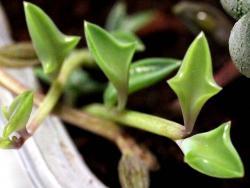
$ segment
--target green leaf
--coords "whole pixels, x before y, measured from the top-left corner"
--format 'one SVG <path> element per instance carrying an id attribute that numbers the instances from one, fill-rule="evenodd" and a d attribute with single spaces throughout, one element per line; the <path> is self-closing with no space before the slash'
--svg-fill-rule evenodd
<path id="1" fill-rule="evenodd" d="M 176 76 L 169 80 L 168 83 L 177 95 L 181 106 L 184 118 L 184 123 L 188 134 L 192 131 L 194 124 L 201 109 L 208 99 L 218 93 L 221 89 L 216 83 L 213 78 L 212 69 L 211 57 L 209 47 L 205 35 L 202 33 L 200 33 L 193 42 L 186 53 L 181 67 L 178 72 Z"/>
<path id="2" fill-rule="evenodd" d="M 106 86 L 106 84 L 98 82 L 91 78 L 91 77 L 87 72 L 80 68 L 75 70 L 69 75 L 69 77 L 66 82 L 64 88 L 64 98 L 63 96 L 64 102 L 68 105 L 73 105 L 77 99 L 79 97 L 90 94 L 103 92 Z M 40 79 L 46 84 L 51 85 L 52 81 L 52 80 L 48 75 L 44 74 L 43 70 L 40 68 L 35 68 L 35 72 L 36 76 Z"/>
<path id="3" fill-rule="evenodd" d="M 0 138 L 0 148 L 3 149 L 9 149 L 13 147 L 13 145 L 12 141 L 8 138 Z"/>
<path id="4" fill-rule="evenodd" d="M 46 74 L 44 72 L 42 68 L 40 67 L 38 67 L 34 69 L 34 72 L 36 76 L 37 77 L 42 81 L 47 84 L 50 85 L 52 82 L 52 78 Z"/>
<path id="5" fill-rule="evenodd" d="M 109 14 L 107 19 L 105 28 L 110 31 L 116 31 L 131 32 L 133 33 L 137 31 L 147 24 L 152 21 L 155 15 L 155 12 L 150 10 L 144 11 L 139 12 L 128 16 L 126 10 L 126 6 L 124 2 L 120 1 L 118 1 L 113 7 Z"/>
<path id="6" fill-rule="evenodd" d="M 54 23 L 44 11 L 38 7 L 28 2 L 24 2 L 25 15 L 28 28 L 33 44 L 39 59 L 42 63 L 45 74 L 54 74 L 58 72 L 61 66 L 61 65 L 65 58 L 78 43 L 81 38 L 74 36 L 67 36 L 60 32 Z"/>
<path id="7" fill-rule="evenodd" d="M 4 105 L 1 107 L 2 116 L 3 115 L 6 120 L 10 119 L 9 118 L 9 115 L 7 107 Z"/>
<path id="8" fill-rule="evenodd" d="M 129 88 L 128 93 L 131 94 L 145 88 L 155 84 L 156 83 L 163 79 L 180 66 L 181 62 L 179 60 L 168 58 L 145 58 L 147 59 L 140 60 L 133 63 L 130 68 L 129 83 Z M 113 85 L 110 83 L 106 89 L 104 95 L 104 100 L 105 104 L 111 106 L 115 104 L 117 99 L 117 94 L 115 89 Z"/>
<path id="9" fill-rule="evenodd" d="M 70 90 L 75 91 L 79 93 L 91 93 L 97 91 L 101 91 L 104 87 L 104 85 L 92 79 L 90 75 L 85 71 L 81 69 L 75 69 L 77 70 L 73 71 L 66 83 L 65 86 L 65 90 Z"/>
<path id="10" fill-rule="evenodd" d="M 142 41 L 134 34 L 130 32 L 116 31 L 117 32 L 112 32 L 112 35 L 116 38 L 122 42 L 126 43 L 130 43 L 135 42 L 136 44 L 136 50 L 139 51 L 144 51 L 145 49 L 145 47 Z"/>
<path id="11" fill-rule="evenodd" d="M 118 1 L 112 8 L 108 16 L 106 21 L 106 25 L 105 28 L 110 31 L 114 31 L 119 29 L 121 26 L 124 19 L 126 15 L 126 6 L 124 2 L 122 1 Z"/>
<path id="12" fill-rule="evenodd" d="M 85 34 L 88 46 L 89 49 L 97 63 L 107 77 L 117 90 L 118 96 L 118 107 L 120 110 L 124 108 L 126 104 L 127 99 L 128 87 L 128 77 L 130 64 L 133 56 L 135 52 L 136 45 L 133 41 L 133 43 L 120 42 L 122 41 L 118 40 L 109 33 L 96 25 L 87 22 L 83 25 L 85 26 Z"/>
<path id="13" fill-rule="evenodd" d="M 147 24 L 152 21 L 155 16 L 155 12 L 150 10 L 148 11 L 142 11 L 129 16 L 125 17 L 121 25 L 121 27 L 117 30 L 120 30 L 126 32 L 135 32 L 137 31 Z"/>
<path id="14" fill-rule="evenodd" d="M 6 138 L 13 132 L 21 130 L 25 128 L 26 124 L 29 119 L 30 114 L 32 110 L 33 102 L 33 93 L 30 91 L 26 91 L 14 99 L 7 112 L 6 110 L 5 115 L 8 120 L 8 122 L 3 132 L 3 137 Z"/>
<path id="15" fill-rule="evenodd" d="M 198 171 L 209 176 L 220 178 L 238 178 L 244 176 L 244 168 L 241 160 L 236 150 L 232 144 L 230 137 L 230 122 L 228 122 L 223 124 L 219 127 L 211 131 L 193 136 L 180 141 L 179 145 L 183 152 L 185 156 L 184 157 L 185 162 L 189 164 L 193 168 Z"/>
<path id="16" fill-rule="evenodd" d="M 92 79 L 90 75 L 85 71 L 81 69 L 75 69 L 77 70 L 73 71 L 66 83 L 65 86 L 64 91 L 65 95 L 64 96 L 64 100 L 67 105 L 71 105 L 75 104 L 75 103 L 79 97 L 81 97 L 84 95 L 89 95 L 95 93 L 101 93 L 104 91 L 106 84 L 101 83 Z"/>

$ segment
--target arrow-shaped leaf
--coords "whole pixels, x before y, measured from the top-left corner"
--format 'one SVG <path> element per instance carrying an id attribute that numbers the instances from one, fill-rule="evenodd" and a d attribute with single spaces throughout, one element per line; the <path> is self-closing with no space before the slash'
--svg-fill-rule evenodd
<path id="1" fill-rule="evenodd" d="M 209 176 L 220 178 L 238 178 L 244 176 L 244 168 L 241 160 L 236 150 L 232 144 L 230 137 L 230 121 L 213 130 L 205 133 L 200 134 L 187 138 L 182 141 L 180 141 L 179 145 L 183 152 L 185 156 L 184 158 L 185 162 L 189 164 L 193 168 L 198 171 Z"/>
<path id="2" fill-rule="evenodd" d="M 127 100 L 128 86 L 128 77 L 130 64 L 133 56 L 135 52 L 136 43 L 131 43 L 123 42 L 119 40 L 106 31 L 96 25 L 86 22 L 85 23 L 85 34 L 89 50 L 90 50 L 97 63 L 107 77 L 117 90 L 118 96 L 118 108 L 122 110 L 125 106 Z"/>
<path id="3" fill-rule="evenodd" d="M 202 33 L 200 33 L 193 42 L 189 48 L 185 56 L 181 67 L 178 72 L 176 76 L 169 80 L 168 83 L 178 96 L 179 100 L 182 110 L 184 118 L 184 123 L 187 131 L 189 134 L 192 130 L 197 117 L 201 109 L 208 99 L 218 93 L 221 89 L 216 83 L 213 78 L 212 69 L 211 57 L 209 47 L 205 35 Z"/>
<path id="4" fill-rule="evenodd" d="M 138 91 L 142 89 L 150 86 L 158 82 L 163 79 L 173 71 L 179 67 L 181 63 L 179 60 L 168 58 L 149 58 L 141 60 L 135 62 L 131 65 L 129 73 L 130 73 L 129 78 L 129 88 L 128 93 L 131 94 Z M 113 85 L 110 83 L 105 91 L 104 96 L 104 102 L 109 106 L 111 106 L 115 104 L 117 99 L 117 94 L 115 89 Z"/>
<path id="5" fill-rule="evenodd" d="M 30 114 L 32 110 L 33 100 L 33 93 L 30 91 L 26 91 L 14 99 L 8 110 L 7 108 L 4 113 L 8 121 L 8 122 L 4 129 L 3 134 L 3 138 L 7 138 L 11 133 L 24 129 L 28 120 L 29 120 Z"/>
<path id="6" fill-rule="evenodd" d="M 81 38 L 74 36 L 67 36 L 60 32 L 56 26 L 46 13 L 41 9 L 33 4 L 25 2 L 24 7 L 27 25 L 33 44 L 39 59 L 42 63 L 45 74 L 52 74 L 58 72 L 61 66 L 61 65 L 65 58 L 78 43 Z"/>

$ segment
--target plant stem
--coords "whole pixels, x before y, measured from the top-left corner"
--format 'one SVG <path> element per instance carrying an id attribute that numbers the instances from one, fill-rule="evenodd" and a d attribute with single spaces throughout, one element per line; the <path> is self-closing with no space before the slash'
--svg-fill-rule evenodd
<path id="1" fill-rule="evenodd" d="M 135 142 L 133 138 L 126 134 L 121 127 L 118 126 L 114 123 L 113 122 L 97 118 L 94 117 L 81 111 L 65 106 L 60 106 L 55 110 L 55 114 L 59 115 L 61 119 L 78 127 L 84 129 L 101 136 L 115 143 L 120 150 L 123 154 L 132 153 L 132 155 L 136 155 L 144 161 L 148 168 L 152 170 L 157 168 L 158 166 L 157 161 L 153 155 L 147 150 L 146 149 L 141 147 Z"/>
<path id="2" fill-rule="evenodd" d="M 122 128 L 118 127 L 115 123 L 97 118 L 78 110 L 62 105 L 60 105 L 55 109 L 54 114 L 56 115 L 66 122 L 78 127 L 89 131 L 93 133 L 103 137 L 115 143 L 123 154 L 128 152 L 132 153 L 140 158 L 145 164 L 149 169 L 153 170 L 157 168 L 158 164 L 156 159 L 152 153 L 146 149 L 141 147 L 135 142 L 133 138 L 125 134 Z M 6 72 L 0 67 L 0 84 L 5 88 L 15 94 L 18 95 L 29 89 Z M 36 92 L 34 94 L 34 101 L 35 105 L 40 106 L 45 97 L 43 94 Z M 26 139 L 27 139 L 31 136 L 24 132 L 24 136 L 23 140 L 19 143 L 16 144 L 20 147 Z"/>
<path id="3" fill-rule="evenodd" d="M 6 67 L 15 68 L 19 68 L 36 65 L 40 63 L 37 58 L 33 47 L 31 43 L 23 42 L 14 44 L 4 46 L 0 48 L 0 65 Z"/>
<path id="4" fill-rule="evenodd" d="M 127 102 L 128 93 L 127 88 L 125 89 L 121 88 L 120 91 L 120 93 L 118 93 L 118 102 L 117 109 L 118 111 L 122 111 L 125 107 Z"/>
<path id="5" fill-rule="evenodd" d="M 100 117 L 117 122 L 136 128 L 140 129 L 159 135 L 167 137 L 173 140 L 177 140 L 183 138 L 185 135 L 185 130 L 184 126 L 172 121 L 158 117 L 134 111 L 126 110 L 119 112 L 115 110 L 108 108 L 103 105 L 99 104 L 94 104 L 85 108 L 85 112 L 89 113 L 96 116 Z"/>
<path id="6" fill-rule="evenodd" d="M 16 59 L 22 59 L 26 60 L 31 59 L 37 59 L 37 56 L 32 44 L 33 43 L 27 42 L 18 42 L 20 43 L 16 43 L 0 47 L 0 56 L 9 57 L 7 58 Z"/>
<path id="7" fill-rule="evenodd" d="M 51 86 L 46 96 L 41 104 L 40 104 L 38 109 L 33 117 L 32 121 L 31 122 L 27 127 L 27 131 L 32 135 L 36 130 L 39 126 L 49 114 L 57 103 L 63 91 L 63 87 L 65 83 L 69 76 L 72 72 L 74 70 L 84 63 L 90 61 L 92 61 L 87 50 L 83 51 L 75 52 L 71 55 L 65 60 L 57 78 L 53 81 Z"/>
<path id="8" fill-rule="evenodd" d="M 21 68 L 25 67 L 32 66 L 39 64 L 39 61 L 36 59 L 26 59 L 28 60 L 18 59 L 8 58 L 0 55 L 0 66 L 2 66 L 12 68 Z"/>

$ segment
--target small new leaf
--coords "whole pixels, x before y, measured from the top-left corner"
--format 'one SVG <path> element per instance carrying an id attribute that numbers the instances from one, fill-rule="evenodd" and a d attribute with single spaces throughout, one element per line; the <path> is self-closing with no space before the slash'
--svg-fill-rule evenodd
<path id="1" fill-rule="evenodd" d="M 39 59 L 43 66 L 44 72 L 47 74 L 54 74 L 58 72 L 60 68 L 62 63 L 67 55 L 72 51 L 79 42 L 80 38 L 76 36 L 67 36 L 60 32 L 56 26 L 46 13 L 41 9 L 33 4 L 24 1 L 24 7 L 27 25 L 33 44 Z"/>
<path id="2" fill-rule="evenodd" d="M 31 111 L 32 111 L 33 99 L 33 93 L 30 91 L 26 91 L 14 99 L 14 100 L 7 111 L 7 108 L 4 113 L 8 121 L 8 122 L 4 129 L 3 134 L 3 138 L 7 138 L 11 134 L 16 131 L 19 131 L 25 128 L 26 124 L 29 119 Z"/>
<path id="3" fill-rule="evenodd" d="M 169 74 L 180 66 L 181 62 L 182 61 L 174 59 L 168 58 L 147 58 L 135 62 L 131 65 L 129 73 L 129 86 L 128 93 L 131 94 L 145 88 L 153 85 L 163 79 L 167 77 Z M 105 91 L 104 96 L 104 103 L 109 106 L 111 106 L 115 104 L 117 100 L 117 94 L 115 89 L 113 85 L 110 83 Z"/>
<path id="4" fill-rule="evenodd" d="M 221 89 L 216 83 L 213 78 L 212 69 L 211 57 L 209 48 L 208 43 L 204 34 L 200 33 L 193 42 L 189 48 L 185 56 L 181 67 L 178 72 L 176 76 L 169 80 L 168 83 L 177 95 L 181 106 L 184 118 L 184 122 L 186 129 L 187 133 L 190 133 L 192 131 L 194 124 L 201 109 L 208 99 L 218 93 Z"/>
<path id="5" fill-rule="evenodd" d="M 112 84 L 113 84 L 117 91 L 118 95 L 118 109 L 123 109 L 126 104 L 128 92 L 128 81 L 129 69 L 132 58 L 135 52 L 136 47 L 136 43 L 129 43 L 120 41 L 111 34 L 96 25 L 87 22 L 86 21 L 84 25 L 85 29 L 85 34 L 87 42 L 88 47 L 94 58 L 99 66 Z"/>
<path id="6" fill-rule="evenodd" d="M 196 170 L 200 172 L 209 176 L 220 178 L 239 178 L 244 176 L 244 168 L 241 160 L 236 150 L 232 144 L 230 137 L 230 122 L 228 122 L 223 124 L 219 127 L 211 131 L 193 136 L 185 139 L 181 141 L 179 145 L 182 150 L 184 154 L 184 159 L 186 163 Z"/>

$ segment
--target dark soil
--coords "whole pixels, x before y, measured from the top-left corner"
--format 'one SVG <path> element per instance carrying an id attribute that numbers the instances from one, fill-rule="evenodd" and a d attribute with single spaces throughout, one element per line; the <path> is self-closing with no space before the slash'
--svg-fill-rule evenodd
<path id="1" fill-rule="evenodd" d="M 250 80 L 241 76 L 224 87 L 223 91 L 209 101 L 204 107 L 196 125 L 195 132 L 202 132 L 210 130 L 218 126 L 225 121 L 232 120 L 232 126 L 231 134 L 233 143 L 239 152 L 245 165 L 246 176 L 241 179 L 234 179 L 226 180 L 207 177 L 191 169 L 184 163 L 182 154 L 173 142 L 165 138 L 133 129 L 128 129 L 128 132 L 136 138 L 138 142 L 148 147 L 157 157 L 161 166 L 159 170 L 151 173 L 151 188 L 179 187 L 187 186 L 185 187 L 242 188 L 246 188 L 250 187 L 250 163 L 248 159 L 250 159 L 249 119 L 250 111 L 250 89 L 249 91 Z M 167 20 L 166 24 L 160 24 L 155 21 L 154 27 L 140 31 L 139 34 L 147 46 L 147 50 L 143 53 L 136 56 L 136 58 L 155 56 L 182 58 L 187 48 L 194 37 L 192 33 L 171 13 L 171 6 L 180 1 L 168 0 L 127 0 L 128 10 L 131 13 L 141 10 L 153 8 L 160 11 L 163 16 L 163 20 Z M 111 0 L 100 1 L 100 0 L 35 0 L 30 2 L 35 3 L 41 7 L 48 13 L 63 32 L 83 36 L 83 20 L 87 20 L 98 24 L 102 26 L 111 7 L 115 1 Z M 120 187 L 117 174 L 117 164 L 121 154 L 113 144 L 99 137 L 87 132 L 68 126 L 68 130 L 83 156 L 95 174 L 107 185 L 115 188 Z M 129 100 L 129 108 L 138 110 L 173 119 L 179 122 L 183 122 L 181 116 L 170 108 L 175 96 L 163 80 L 161 83 L 132 95 Z M 18 41 L 29 40 L 28 34 L 24 18 L 22 3 L 20 0 L 1 0 L 9 17 L 14 39 Z M 215 72 L 221 68 L 228 56 L 228 49 L 219 46 L 211 40 L 210 45 L 212 52 Z M 220 8 L 219 1 L 209 0 L 199 2 L 207 2 Z M 87 101 L 91 102 L 96 99 L 101 102 L 101 95 L 96 95 L 93 98 L 89 97 Z"/>

